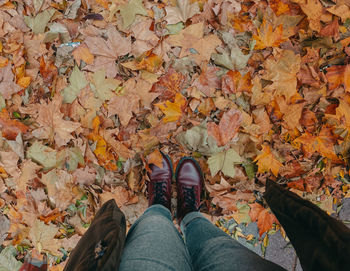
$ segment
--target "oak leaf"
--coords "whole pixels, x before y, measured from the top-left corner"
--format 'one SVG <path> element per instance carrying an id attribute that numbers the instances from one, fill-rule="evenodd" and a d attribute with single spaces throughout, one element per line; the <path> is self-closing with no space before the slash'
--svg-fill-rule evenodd
<path id="1" fill-rule="evenodd" d="M 231 109 L 231 110 L 224 113 L 218 125 L 212 122 L 213 123 L 207 123 L 208 130 L 208 134 L 215 138 L 218 144 L 218 146 L 223 146 L 227 144 L 237 133 L 242 121 L 242 116 L 240 111 L 235 109 Z"/>

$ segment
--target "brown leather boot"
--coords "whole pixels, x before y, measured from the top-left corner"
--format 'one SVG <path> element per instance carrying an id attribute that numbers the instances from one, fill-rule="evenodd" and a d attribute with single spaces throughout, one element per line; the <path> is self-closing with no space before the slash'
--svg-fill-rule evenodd
<path id="1" fill-rule="evenodd" d="M 162 153 L 163 159 L 162 164 L 164 168 L 160 168 L 153 164 L 150 165 L 151 172 L 147 172 L 148 176 L 150 180 L 147 184 L 147 189 L 149 202 L 149 206 L 156 204 L 160 204 L 164 206 L 170 210 L 171 208 L 171 185 L 173 174 L 173 168 L 172 163 L 170 157 Z"/>
<path id="2" fill-rule="evenodd" d="M 203 179 L 203 175 L 200 167 L 198 163 L 193 158 L 189 157 L 183 157 L 178 164 L 176 170 L 175 176 L 177 184 L 177 218 L 180 223 L 184 217 L 187 213 L 195 211 L 199 211 L 200 207 L 200 199 L 202 188 Z"/>

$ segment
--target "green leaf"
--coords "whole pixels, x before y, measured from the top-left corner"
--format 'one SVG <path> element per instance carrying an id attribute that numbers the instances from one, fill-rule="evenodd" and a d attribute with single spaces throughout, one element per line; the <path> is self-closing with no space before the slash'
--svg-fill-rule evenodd
<path id="1" fill-rule="evenodd" d="M 0 256 L 0 271 L 15 271 L 19 270 L 22 264 L 21 262 L 16 260 L 15 256 L 17 255 L 17 252 L 14 246 L 8 246 L 1 251 Z"/>
<path id="2" fill-rule="evenodd" d="M 238 210 L 237 212 L 233 214 L 233 217 L 237 223 L 241 224 L 242 223 L 250 223 L 251 221 L 251 219 L 249 215 L 250 208 L 248 204 L 242 204 L 239 202 L 238 201 L 236 205 Z"/>
<path id="3" fill-rule="evenodd" d="M 243 164 L 243 166 L 245 169 L 247 175 L 249 179 L 253 179 L 255 175 L 256 170 L 255 169 L 255 164 L 250 161 L 248 162 Z"/>
<path id="4" fill-rule="evenodd" d="M 54 15 L 55 11 L 54 9 L 48 9 L 38 14 L 34 17 L 30 16 L 24 16 L 24 20 L 27 26 L 31 28 L 34 34 L 44 33 L 45 31 L 45 29 L 48 23 L 52 17 Z"/>
<path id="5" fill-rule="evenodd" d="M 67 159 L 65 165 L 67 170 L 70 171 L 75 171 L 80 163 L 81 166 L 85 164 L 84 158 L 79 147 L 75 147 L 66 150 Z"/>
<path id="6" fill-rule="evenodd" d="M 167 30 L 168 30 L 170 35 L 174 35 L 179 33 L 184 27 L 184 26 L 183 22 L 178 22 L 180 23 L 166 25 Z"/>
<path id="7" fill-rule="evenodd" d="M 115 96 L 116 95 L 112 92 L 120 85 L 120 81 L 116 80 L 117 79 L 107 78 L 106 80 L 106 74 L 105 70 L 102 70 L 95 72 L 93 76 L 93 88 L 92 88 L 94 92 L 96 97 L 97 97 L 104 102 L 111 99 L 111 98 Z"/>
<path id="8" fill-rule="evenodd" d="M 76 98 L 80 92 L 88 83 L 83 72 L 81 72 L 77 66 L 75 66 L 72 73 L 71 74 L 69 80 L 71 85 L 67 87 L 63 90 L 63 102 L 66 103 L 72 103 Z"/>
<path id="9" fill-rule="evenodd" d="M 218 153 L 212 156 L 208 159 L 208 163 L 210 171 L 212 176 L 214 176 L 220 171 L 225 175 L 229 177 L 234 177 L 235 175 L 235 170 L 234 165 L 242 163 L 242 159 L 237 152 L 232 149 L 226 150 L 228 151 Z"/>
<path id="10" fill-rule="evenodd" d="M 136 14 L 147 16 L 148 15 L 147 11 L 144 7 L 142 3 L 142 0 L 130 0 L 129 3 L 120 8 L 120 13 L 123 19 L 123 24 L 124 28 L 126 28 L 132 24 L 135 20 Z"/>
<path id="11" fill-rule="evenodd" d="M 34 142 L 32 146 L 29 147 L 26 154 L 28 159 L 32 159 L 33 161 L 38 163 L 42 165 L 43 166 L 45 170 L 50 169 L 55 167 L 57 163 L 57 151 L 49 147 L 43 145 L 39 142 L 37 141 L 35 142 Z"/>

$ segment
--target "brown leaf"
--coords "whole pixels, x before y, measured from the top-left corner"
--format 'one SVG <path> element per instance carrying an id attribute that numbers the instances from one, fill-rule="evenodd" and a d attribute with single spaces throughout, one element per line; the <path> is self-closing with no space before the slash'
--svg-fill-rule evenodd
<path id="1" fill-rule="evenodd" d="M 227 144 L 237 133 L 242 121 L 242 116 L 239 110 L 233 109 L 229 111 L 224 113 L 218 125 L 212 122 L 211 123 L 207 123 L 208 134 L 215 138 L 218 144 L 218 146 L 223 146 Z"/>
<path id="2" fill-rule="evenodd" d="M 137 95 L 133 94 L 125 94 L 127 95 L 113 97 L 109 102 L 108 105 L 108 116 L 111 116 L 117 114 L 119 118 L 122 125 L 125 126 L 127 125 L 132 117 L 132 112 L 137 113 L 139 109 L 139 102 L 140 98 Z"/>
<path id="3" fill-rule="evenodd" d="M 219 77 L 218 77 L 216 73 L 219 69 L 215 67 L 209 66 L 210 67 L 205 67 L 205 68 L 200 75 L 194 82 L 192 85 L 193 86 L 203 93 L 208 97 L 212 97 L 213 96 L 216 89 L 221 87 L 221 81 Z"/>
<path id="4" fill-rule="evenodd" d="M 27 126 L 15 119 L 11 119 L 6 109 L 5 108 L 1 110 L 0 115 L 0 125 L 2 129 L 2 136 L 9 140 L 15 140 L 18 134 L 21 133 L 27 133 L 29 129 Z"/>

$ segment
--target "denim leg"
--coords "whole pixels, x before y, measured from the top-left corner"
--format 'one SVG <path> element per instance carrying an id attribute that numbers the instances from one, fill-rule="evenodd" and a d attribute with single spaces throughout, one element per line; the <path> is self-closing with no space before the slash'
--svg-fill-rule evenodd
<path id="1" fill-rule="evenodd" d="M 181 229 L 185 238 L 185 242 L 191 258 L 194 270 L 199 271 L 212 271 L 253 270 L 267 270 L 271 271 L 278 270 L 284 270 L 283 268 L 273 263 L 262 258 L 247 248 L 215 226 L 198 212 L 191 212 L 185 216 L 181 223 Z"/>
<path id="2" fill-rule="evenodd" d="M 173 224 L 170 211 L 162 205 L 151 205 L 144 213 L 132 226 L 128 232 L 119 270 L 122 271 L 154 271 L 192 271 L 191 260 L 182 238 L 180 234 Z"/>

